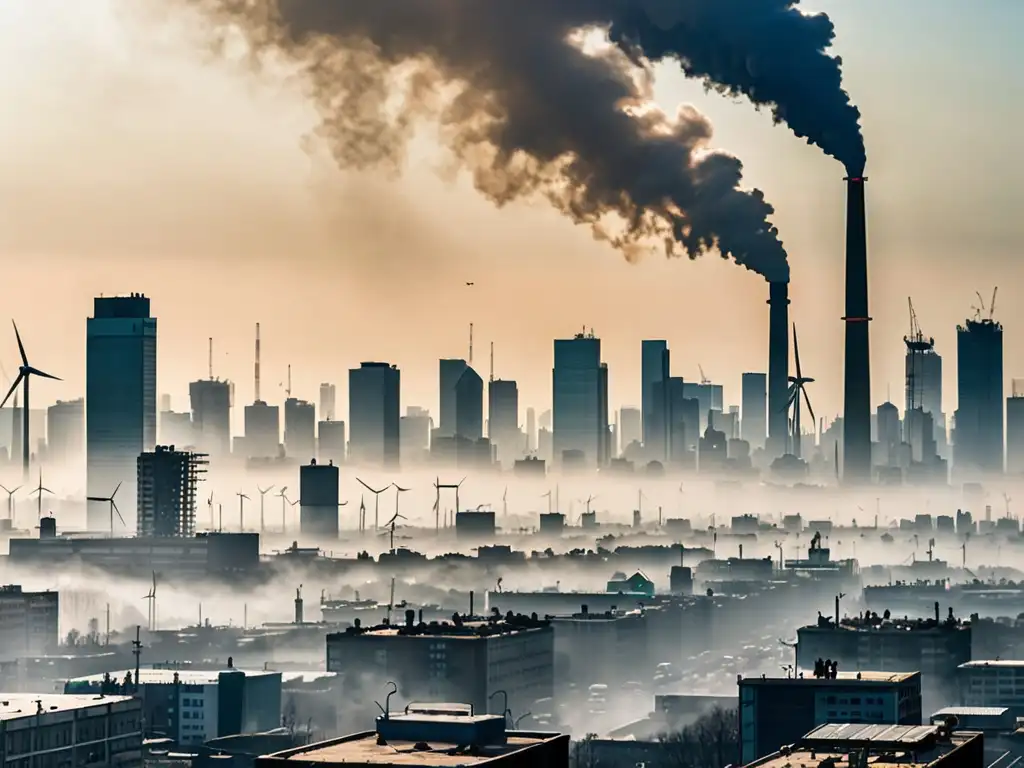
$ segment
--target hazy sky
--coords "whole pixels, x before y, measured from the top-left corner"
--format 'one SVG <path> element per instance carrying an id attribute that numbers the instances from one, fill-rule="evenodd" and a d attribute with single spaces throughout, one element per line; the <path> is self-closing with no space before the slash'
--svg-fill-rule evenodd
<path id="1" fill-rule="evenodd" d="M 215 337 L 215 374 L 236 380 L 238 402 L 252 400 L 253 324 L 262 322 L 264 399 L 277 400 L 290 362 L 296 395 L 316 400 L 319 381 L 337 381 L 342 412 L 347 412 L 347 369 L 364 360 L 386 360 L 403 368 L 403 403 L 437 408 L 437 357 L 467 355 L 469 322 L 476 323 L 476 363 L 486 377 L 488 343 L 496 342 L 496 375 L 519 380 L 522 405 L 550 406 L 551 339 L 591 326 L 604 342 L 613 406 L 639 402 L 640 339 L 668 338 L 676 375 L 697 379 L 699 366 L 727 387 L 727 403 L 739 403 L 739 373 L 766 369 L 767 287 L 758 276 L 711 256 L 697 263 L 650 258 L 634 266 L 540 204 L 493 209 L 462 180 L 445 179 L 428 125 L 401 180 L 338 173 L 309 135 L 316 120 L 297 82 L 256 78 L 203 52 L 193 20 L 168 10 L 169 0 L 0 0 L 0 250 L 5 268 L 3 313 L 18 320 L 32 363 L 67 380 L 36 385 L 33 403 L 78 397 L 84 390 L 84 325 L 94 295 L 145 291 L 159 319 L 159 388 L 185 409 L 188 380 L 206 375 L 207 337 Z M 1006 376 L 1024 375 L 1024 309 L 1015 294 L 1023 272 L 1017 254 L 1024 237 L 1020 128 L 1024 93 L 1015 46 L 1024 13 L 1020 0 L 819 0 L 807 6 L 834 16 L 848 89 L 863 112 L 867 150 L 874 401 L 902 401 L 902 335 L 908 331 L 907 296 L 912 294 L 922 326 L 946 359 L 946 411 L 955 407 L 955 325 L 999 284 L 997 316 L 1006 326 Z M 749 183 L 766 192 L 791 258 L 793 307 L 805 372 L 818 380 L 808 388 L 819 416 L 841 411 L 844 209 L 843 169 L 746 104 L 711 95 L 668 68 L 659 70 L 658 99 L 667 110 L 691 101 L 716 125 L 715 144 L 743 158 Z M 0 359 L 10 372 L 17 364 L 13 334 L 0 328 Z"/>

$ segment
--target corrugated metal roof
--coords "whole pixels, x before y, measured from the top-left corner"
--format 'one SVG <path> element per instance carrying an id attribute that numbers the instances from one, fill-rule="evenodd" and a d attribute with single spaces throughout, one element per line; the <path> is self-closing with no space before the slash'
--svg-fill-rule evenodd
<path id="1" fill-rule="evenodd" d="M 1001 716 L 1010 711 L 1005 707 L 970 707 L 950 706 L 939 710 L 932 715 L 932 717 L 937 717 L 949 715 L 958 716 L 968 716 L 991 717 Z"/>
<path id="2" fill-rule="evenodd" d="M 876 725 L 852 724 L 825 724 L 808 733 L 803 739 L 801 743 L 818 742 L 872 742 L 901 745 L 909 748 L 918 745 L 935 736 L 938 730 L 936 726 Z"/>

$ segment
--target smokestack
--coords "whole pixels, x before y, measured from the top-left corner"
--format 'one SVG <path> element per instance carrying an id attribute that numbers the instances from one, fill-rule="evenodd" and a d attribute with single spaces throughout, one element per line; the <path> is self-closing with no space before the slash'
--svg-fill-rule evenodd
<path id="1" fill-rule="evenodd" d="M 474 591 L 471 590 L 469 593 L 469 617 L 474 617 Z"/>
<path id="2" fill-rule="evenodd" d="M 865 187 L 866 177 L 853 173 L 845 179 L 847 183 L 846 304 L 845 327 L 844 430 L 844 456 L 843 481 L 848 484 L 870 483 L 871 475 L 870 379 L 868 296 Z"/>
<path id="3" fill-rule="evenodd" d="M 788 434 L 788 415 L 787 410 L 789 346 L 788 282 L 769 282 L 770 297 L 768 303 L 770 308 L 769 323 L 768 400 L 768 441 L 767 445 L 769 457 L 773 459 L 785 454 Z"/>

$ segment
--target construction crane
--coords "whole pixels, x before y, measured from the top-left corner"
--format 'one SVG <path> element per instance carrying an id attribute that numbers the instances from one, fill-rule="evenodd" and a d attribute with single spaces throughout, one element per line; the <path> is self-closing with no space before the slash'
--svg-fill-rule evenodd
<path id="1" fill-rule="evenodd" d="M 918 396 L 917 374 L 921 367 L 919 359 L 920 355 L 930 352 L 934 349 L 934 338 L 925 338 L 920 327 L 912 301 L 912 298 L 908 297 L 908 303 L 910 323 L 910 332 L 904 339 L 909 359 L 906 372 L 907 408 L 910 412 L 922 405 Z"/>
<path id="2" fill-rule="evenodd" d="M 698 368 L 700 373 L 701 380 L 700 382 L 702 386 L 707 386 L 711 384 L 711 380 L 707 378 L 701 364 L 698 364 Z"/>

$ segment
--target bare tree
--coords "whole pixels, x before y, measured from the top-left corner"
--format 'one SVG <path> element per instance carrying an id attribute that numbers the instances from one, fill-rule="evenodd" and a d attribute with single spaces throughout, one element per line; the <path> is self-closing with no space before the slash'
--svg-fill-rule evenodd
<path id="1" fill-rule="evenodd" d="M 704 714 L 693 723 L 677 731 L 662 734 L 658 739 L 664 748 L 664 764 L 673 768 L 722 768 L 739 763 L 740 752 L 737 709 L 725 709 L 716 706 Z"/>

